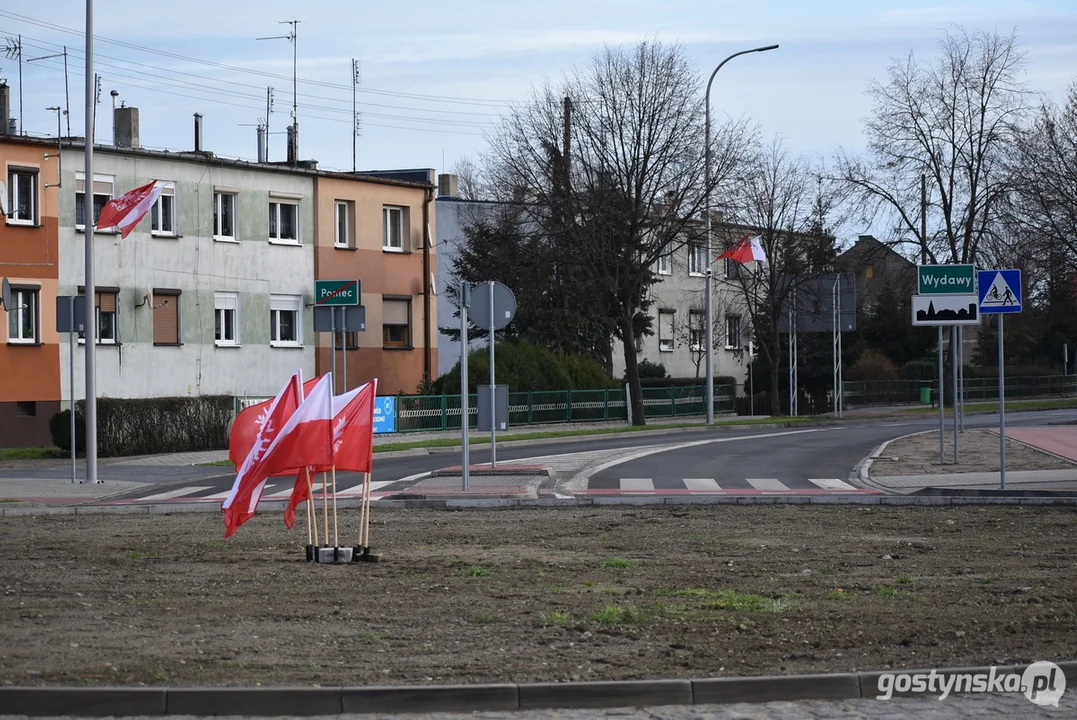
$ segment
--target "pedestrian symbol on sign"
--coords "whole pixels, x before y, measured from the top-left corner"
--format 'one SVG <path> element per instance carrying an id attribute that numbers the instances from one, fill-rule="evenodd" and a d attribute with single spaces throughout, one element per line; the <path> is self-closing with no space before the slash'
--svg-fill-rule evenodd
<path id="1" fill-rule="evenodd" d="M 978 272 L 979 298 L 979 307 L 982 314 L 1020 312 L 1022 307 L 1020 270 L 990 270 Z"/>

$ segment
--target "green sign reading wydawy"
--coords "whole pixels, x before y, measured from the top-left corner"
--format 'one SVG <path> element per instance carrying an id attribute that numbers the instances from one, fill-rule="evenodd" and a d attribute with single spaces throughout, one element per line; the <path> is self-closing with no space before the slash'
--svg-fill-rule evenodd
<path id="1" fill-rule="evenodd" d="M 973 294 L 977 291 L 975 282 L 976 274 L 975 266 L 970 264 L 951 264 L 947 265 L 917 265 L 918 289 L 918 295 L 941 294 Z"/>
<path id="2" fill-rule="evenodd" d="M 315 291 L 315 306 L 348 306 L 360 304 L 360 280 L 317 280 Z"/>

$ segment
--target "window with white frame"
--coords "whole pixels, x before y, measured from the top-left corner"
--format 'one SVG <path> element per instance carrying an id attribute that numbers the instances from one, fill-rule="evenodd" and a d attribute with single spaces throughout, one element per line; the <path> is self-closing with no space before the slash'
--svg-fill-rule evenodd
<path id="1" fill-rule="evenodd" d="M 95 175 L 93 179 L 93 214 L 91 220 L 91 225 L 95 224 L 105 204 L 113 197 L 114 185 L 114 180 L 111 176 Z M 84 173 L 77 173 L 75 187 L 75 226 L 77 230 L 86 230 L 85 178 Z"/>
<path id="2" fill-rule="evenodd" d="M 741 348 L 741 320 L 740 316 L 734 315 L 727 315 L 725 318 L 725 331 L 726 335 L 725 346 L 727 350 L 736 350 Z"/>
<path id="3" fill-rule="evenodd" d="M 725 279 L 735 279 L 740 277 L 741 267 L 741 263 L 731 258 L 724 258 L 724 270 L 723 274 Z"/>
<path id="4" fill-rule="evenodd" d="M 213 234 L 215 240 L 236 241 L 236 194 L 230 192 L 214 191 L 214 225 Z"/>
<path id="5" fill-rule="evenodd" d="M 689 274 L 696 275 L 700 275 L 704 274 L 708 266 L 706 254 L 706 247 L 704 243 L 693 242 L 688 244 L 688 258 Z"/>
<path id="6" fill-rule="evenodd" d="M 689 339 L 690 351 L 696 353 L 700 353 L 704 352 L 705 344 L 705 316 L 702 311 L 694 310 L 689 310 Z"/>
<path id="7" fill-rule="evenodd" d="M 8 342 L 18 344 L 37 344 L 39 335 L 39 292 L 38 288 L 12 286 L 11 291 L 12 306 L 7 308 L 8 324 Z"/>
<path id="8" fill-rule="evenodd" d="M 237 292 L 215 292 L 214 304 L 215 320 L 215 345 L 220 346 L 236 346 L 240 345 L 239 330 L 239 297 Z"/>
<path id="9" fill-rule="evenodd" d="M 151 226 L 151 235 L 158 236 L 173 237 L 177 235 L 175 186 L 170 184 L 162 187 L 160 195 L 150 210 Z"/>
<path id="10" fill-rule="evenodd" d="M 38 173 L 37 169 L 19 168 L 8 168 L 8 186 L 7 223 L 13 225 L 38 225 L 39 212 L 38 207 Z"/>
<path id="11" fill-rule="evenodd" d="M 302 345 L 302 330 L 301 326 L 302 310 L 302 297 L 297 295 L 271 295 L 270 300 L 271 346 L 278 347 L 297 347 Z"/>
<path id="12" fill-rule="evenodd" d="M 383 206 L 383 250 L 399 252 L 404 251 L 404 222 L 405 208 L 396 206 Z"/>
<path id="13" fill-rule="evenodd" d="M 405 348 L 411 346 L 411 298 L 402 298 L 384 297 L 382 307 L 383 341 L 383 347 Z"/>
<path id="14" fill-rule="evenodd" d="M 118 335 L 117 314 L 117 303 L 118 289 L 103 289 L 95 293 L 95 343 L 100 344 L 116 344 Z M 85 332 L 78 332 L 77 335 L 80 341 L 85 341 Z M 85 296 L 84 288 L 78 291 L 79 296 Z"/>
<path id="15" fill-rule="evenodd" d="M 659 275 L 672 275 L 672 249 L 668 249 L 659 256 L 657 264 L 657 271 Z"/>
<path id="16" fill-rule="evenodd" d="M 299 216 L 298 212 L 299 208 L 298 200 L 275 198 L 271 197 L 269 204 L 269 241 L 290 244 L 299 244 L 298 228 Z"/>
<path id="17" fill-rule="evenodd" d="M 335 231 L 334 246 L 338 248 L 355 248 L 355 201 L 335 200 Z"/>
<path id="18" fill-rule="evenodd" d="M 659 350 L 663 352 L 669 352 L 674 350 L 674 311 L 660 310 L 658 314 L 659 326 Z"/>

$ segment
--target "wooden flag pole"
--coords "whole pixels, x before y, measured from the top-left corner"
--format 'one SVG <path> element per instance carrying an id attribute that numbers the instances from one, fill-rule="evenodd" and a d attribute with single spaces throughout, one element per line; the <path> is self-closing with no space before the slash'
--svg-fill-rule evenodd
<path id="1" fill-rule="evenodd" d="M 323 493 L 323 500 L 325 539 L 325 546 L 329 547 L 329 530 L 328 507 L 328 484 L 325 471 L 322 473 Z"/>
<path id="2" fill-rule="evenodd" d="M 362 498 L 361 498 L 359 522 L 357 536 L 357 543 L 360 548 L 365 547 L 363 540 L 364 526 L 364 521 L 366 510 L 366 502 L 365 483 L 366 473 L 364 473 L 362 485 L 364 489 Z"/>
<path id="3" fill-rule="evenodd" d="M 367 473 L 364 479 L 364 499 L 366 506 L 366 512 L 364 518 L 364 547 L 370 548 L 369 534 L 370 518 L 371 512 L 370 505 L 371 483 L 371 473 Z"/>
<path id="4" fill-rule="evenodd" d="M 334 547 L 339 547 L 338 527 L 337 516 L 337 491 L 335 471 L 335 463 L 331 468 L 333 504 L 333 525 Z"/>
<path id="5" fill-rule="evenodd" d="M 306 515 L 308 534 L 308 545 L 314 545 L 312 526 L 312 517 L 310 509 L 311 508 L 310 501 L 312 497 L 310 477 L 310 471 L 309 466 L 305 468 L 306 485 L 308 493 L 308 500 L 306 508 Z"/>

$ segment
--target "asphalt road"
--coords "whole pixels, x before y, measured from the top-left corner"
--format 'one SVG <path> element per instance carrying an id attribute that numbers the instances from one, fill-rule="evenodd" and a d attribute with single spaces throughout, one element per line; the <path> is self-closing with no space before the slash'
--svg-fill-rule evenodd
<path id="1" fill-rule="evenodd" d="M 637 481 L 649 480 L 655 490 L 684 487 L 684 480 L 711 480 L 725 489 L 747 488 L 804 490 L 820 488 L 818 481 L 846 481 L 856 465 L 878 445 L 895 437 L 937 427 L 937 420 L 885 420 L 845 422 L 809 428 L 728 430 L 719 427 L 702 428 L 652 435 L 627 434 L 603 435 L 569 441 L 555 438 L 543 443 L 514 447 L 498 446 L 498 463 L 517 462 L 558 454 L 584 454 L 623 448 L 622 460 L 592 475 L 587 486 L 593 489 L 618 488 L 627 479 Z M 140 466 L 104 464 L 98 468 L 101 480 L 142 481 L 150 485 L 111 499 L 130 499 L 174 493 L 179 498 L 182 488 L 197 487 L 199 496 L 206 497 L 228 491 L 235 475 L 222 466 Z M 460 463 L 459 450 L 392 458 L 375 456 L 374 489 L 400 490 L 417 476 Z M 1017 427 L 1077 420 L 1077 410 L 1010 413 L 1006 425 Z M 65 477 L 70 468 L 61 466 L 19 470 L 20 477 Z M 998 427 L 998 415 L 967 416 L 967 428 Z M 338 489 L 345 490 L 361 484 L 360 474 L 338 473 Z M 479 445 L 471 448 L 472 464 L 489 463 L 489 446 Z M 280 478 L 267 484 L 267 496 L 291 487 L 291 478 Z"/>

